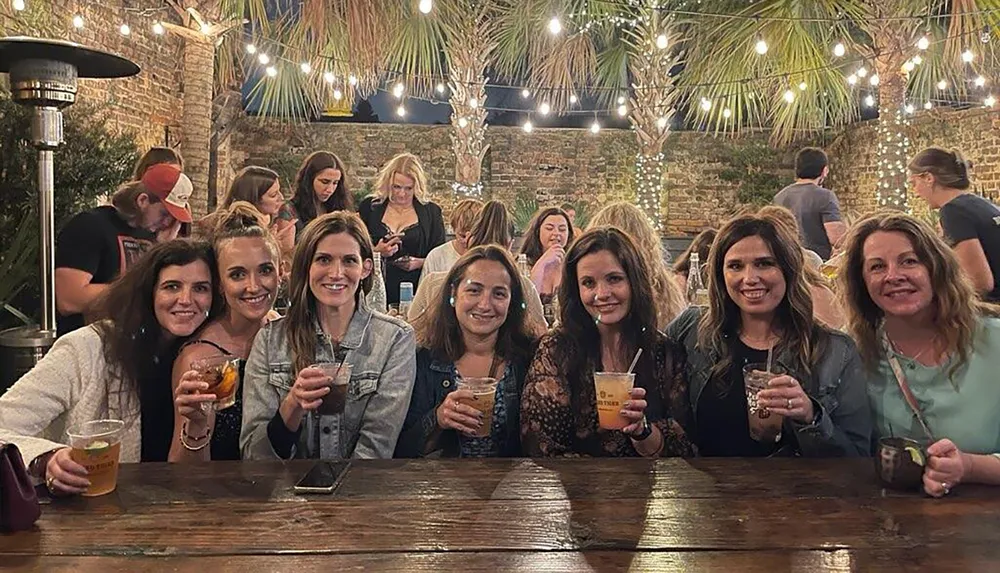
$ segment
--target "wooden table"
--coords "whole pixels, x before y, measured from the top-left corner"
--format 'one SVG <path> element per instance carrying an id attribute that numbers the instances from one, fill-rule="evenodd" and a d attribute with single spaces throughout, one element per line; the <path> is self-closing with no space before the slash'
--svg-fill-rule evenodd
<path id="1" fill-rule="evenodd" d="M 355 462 L 335 495 L 303 497 L 291 493 L 292 484 L 310 468 L 310 462 L 123 465 L 117 492 L 100 498 L 59 500 L 45 506 L 36 530 L 0 537 L 0 570 L 51 571 L 170 571 L 255 573 L 259 571 L 536 571 L 709 570 L 746 572 L 879 570 L 986 571 L 1000 568 L 1000 488 L 960 485 L 947 499 L 934 500 L 915 493 L 885 492 L 875 483 L 871 460 L 616 460 L 572 459 L 564 460 L 400 460 Z"/>

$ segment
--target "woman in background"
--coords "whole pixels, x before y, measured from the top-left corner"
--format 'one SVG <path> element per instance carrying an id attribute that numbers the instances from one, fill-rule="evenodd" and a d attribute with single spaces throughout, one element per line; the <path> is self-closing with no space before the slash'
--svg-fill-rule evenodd
<path id="1" fill-rule="evenodd" d="M 541 299 L 545 312 L 546 321 L 550 324 L 554 323 L 557 317 L 558 290 L 563 276 L 563 263 L 566 256 L 566 250 L 573 240 L 575 235 L 572 221 L 567 213 L 558 207 L 550 207 L 539 210 L 529 224 L 520 253 L 527 257 L 530 268 L 530 277 Z"/>

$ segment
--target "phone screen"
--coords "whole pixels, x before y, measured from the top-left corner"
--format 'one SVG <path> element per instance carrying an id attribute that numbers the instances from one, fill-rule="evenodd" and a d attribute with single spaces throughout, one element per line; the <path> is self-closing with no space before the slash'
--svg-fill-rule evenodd
<path id="1" fill-rule="evenodd" d="M 321 461 L 316 463 L 303 478 L 301 478 L 294 488 L 297 493 L 333 493 L 343 478 L 350 464 L 348 460 L 342 461 Z"/>

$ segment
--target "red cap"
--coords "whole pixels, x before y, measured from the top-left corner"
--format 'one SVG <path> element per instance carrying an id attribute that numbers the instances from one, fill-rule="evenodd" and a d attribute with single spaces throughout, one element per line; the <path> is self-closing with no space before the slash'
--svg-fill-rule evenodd
<path id="1" fill-rule="evenodd" d="M 188 200 L 193 191 L 193 186 L 189 178 L 180 171 L 176 166 L 168 164 L 158 164 L 149 168 L 142 177 L 141 181 L 149 193 L 155 196 L 162 202 L 169 213 L 177 220 L 184 223 L 192 223 L 192 216 L 188 207 Z"/>

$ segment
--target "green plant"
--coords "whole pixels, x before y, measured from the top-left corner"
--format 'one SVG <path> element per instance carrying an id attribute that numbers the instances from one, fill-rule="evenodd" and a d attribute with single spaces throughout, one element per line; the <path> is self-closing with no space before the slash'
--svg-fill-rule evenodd
<path id="1" fill-rule="evenodd" d="M 775 194 L 780 190 L 785 179 L 780 173 L 781 168 L 780 164 L 781 158 L 778 152 L 766 145 L 756 143 L 745 142 L 732 145 L 725 159 L 727 166 L 718 174 L 722 181 L 737 184 L 737 199 L 740 204 L 760 206 L 771 203 Z"/>
<path id="2" fill-rule="evenodd" d="M 533 194 L 521 193 L 515 199 L 514 206 L 511 214 L 513 221 L 518 233 L 522 234 L 527 230 L 532 218 L 539 208 L 537 200 Z"/>
<path id="3" fill-rule="evenodd" d="M 27 109 L 13 102 L 8 92 L 0 90 L 0 192 L 3 198 L 0 202 L 0 305 L 7 304 L 28 310 L 27 314 L 37 316 L 39 291 L 37 248 L 39 244 L 38 218 L 34 209 L 37 204 L 37 152 L 25 138 L 30 134 L 30 117 Z M 97 204 L 99 198 L 112 192 L 123 182 L 128 180 L 139 154 L 134 135 L 110 133 L 104 107 L 82 102 L 68 109 L 65 114 L 64 131 L 65 143 L 55 152 L 55 220 L 57 233 L 70 217 Z M 5 313 L 0 313 L 0 327 L 8 317 Z"/>

